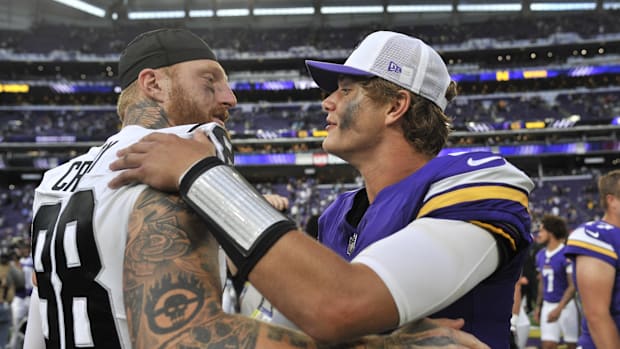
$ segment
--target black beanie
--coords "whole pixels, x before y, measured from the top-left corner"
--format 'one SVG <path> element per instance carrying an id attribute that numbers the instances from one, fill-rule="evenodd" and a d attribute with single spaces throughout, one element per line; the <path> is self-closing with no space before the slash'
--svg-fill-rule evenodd
<path id="1" fill-rule="evenodd" d="M 212 50 L 201 38 L 189 31 L 184 29 L 159 29 L 140 34 L 134 39 L 129 44 L 121 53 L 118 68 L 121 88 L 124 89 L 137 79 L 138 75 L 142 69 L 149 68 L 154 69 L 173 65 L 177 63 L 194 60 L 205 59 L 216 60 L 216 56 Z"/>

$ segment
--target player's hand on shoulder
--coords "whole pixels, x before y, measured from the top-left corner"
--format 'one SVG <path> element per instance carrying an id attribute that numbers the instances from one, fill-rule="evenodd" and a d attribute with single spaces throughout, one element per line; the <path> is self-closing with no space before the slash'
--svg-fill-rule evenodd
<path id="1" fill-rule="evenodd" d="M 124 170 L 109 183 L 110 188 L 118 188 L 124 185 L 138 182 L 146 184 L 163 191 L 178 191 L 179 181 L 182 175 L 196 162 L 215 153 L 213 145 L 203 132 L 197 132 L 192 139 L 185 139 L 173 134 L 155 132 L 144 137 L 139 141 L 117 152 L 118 159 L 110 164 L 110 169 L 114 171 Z"/>

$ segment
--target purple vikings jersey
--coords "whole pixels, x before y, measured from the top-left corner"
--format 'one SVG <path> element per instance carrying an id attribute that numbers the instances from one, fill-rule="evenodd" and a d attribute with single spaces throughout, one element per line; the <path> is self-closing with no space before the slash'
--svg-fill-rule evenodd
<path id="1" fill-rule="evenodd" d="M 543 290 L 543 300 L 549 302 L 555 303 L 560 302 L 566 289 L 568 288 L 568 279 L 567 268 L 571 263 L 565 255 L 565 246 L 561 245 L 553 251 L 548 251 L 545 249 L 541 249 L 536 256 L 536 269 L 542 274 Z"/>
<path id="2" fill-rule="evenodd" d="M 583 255 L 597 258 L 609 264 L 617 270 L 620 269 L 620 262 L 618 258 L 618 254 L 620 250 L 620 229 L 601 220 L 586 223 L 575 230 L 569 237 L 566 248 L 565 254 L 574 261 L 578 255 Z M 620 273 L 616 272 L 610 307 L 610 313 L 614 320 L 619 332 L 620 330 Z M 585 349 L 596 349 L 584 317 L 582 321 L 582 333 L 577 343 Z"/>
<path id="3" fill-rule="evenodd" d="M 364 188 L 344 193 L 331 204 L 319 219 L 319 240 L 350 262 L 358 253 L 371 244 L 401 230 L 415 219 L 425 217 L 465 221 L 481 227 L 494 236 L 500 249 L 500 264 L 496 272 L 454 303 L 433 315 L 432 317 L 465 318 L 464 330 L 471 333 L 493 348 L 509 348 L 510 321 L 514 289 L 528 247 L 532 240 L 530 233 L 530 216 L 528 212 L 528 195 L 534 186 L 529 178 L 499 155 L 487 152 L 473 152 L 436 157 L 416 172 L 379 192 L 373 203 L 369 204 Z M 415 248 L 424 250 L 424 246 L 411 246 L 411 252 L 415 254 Z M 420 280 L 428 284 L 433 280 Z M 457 230 L 454 238 L 459 239 Z M 429 265 L 421 267 L 432 267 L 432 260 Z M 403 268 L 414 267 L 403 265 Z"/>

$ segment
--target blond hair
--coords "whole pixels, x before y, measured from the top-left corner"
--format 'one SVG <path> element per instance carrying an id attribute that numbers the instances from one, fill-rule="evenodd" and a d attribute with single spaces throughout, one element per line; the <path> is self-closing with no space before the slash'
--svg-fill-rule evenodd
<path id="1" fill-rule="evenodd" d="M 133 81 L 129 86 L 122 90 L 118 98 L 116 110 L 117 110 L 117 114 L 121 122 L 124 122 L 125 113 L 127 109 L 137 98 L 138 92 L 139 90 L 137 86 L 137 81 Z"/>
<path id="2" fill-rule="evenodd" d="M 608 207 L 606 199 L 607 195 L 612 195 L 620 198 L 620 170 L 614 170 L 600 177 L 598 181 L 598 187 L 600 198 L 599 198 L 601 206 L 606 211 Z"/>
<path id="3" fill-rule="evenodd" d="M 411 104 L 409 108 L 402 118 L 401 126 L 405 137 L 410 144 L 419 152 L 431 156 L 436 156 L 447 143 L 448 136 L 452 129 L 452 123 L 450 118 L 436 104 L 425 98 L 408 91 L 411 97 Z M 385 79 L 375 77 L 374 78 L 359 80 L 359 82 L 369 98 L 378 103 L 386 103 L 394 98 L 398 98 L 398 91 L 405 89 Z M 452 81 L 449 86 L 445 95 L 448 101 L 453 100 L 457 93 L 456 83 Z"/>

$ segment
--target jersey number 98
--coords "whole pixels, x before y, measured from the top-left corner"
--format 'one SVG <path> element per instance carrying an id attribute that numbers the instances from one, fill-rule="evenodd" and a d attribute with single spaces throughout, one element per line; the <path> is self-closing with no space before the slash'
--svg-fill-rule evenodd
<path id="1" fill-rule="evenodd" d="M 40 299 L 43 333 L 46 339 L 47 348 L 82 348 L 86 347 L 107 348 L 120 348 L 120 343 L 116 328 L 110 303 L 110 297 L 106 289 L 97 282 L 97 277 L 102 268 L 93 230 L 94 196 L 91 190 L 75 192 L 61 211 L 61 203 L 41 206 L 37 211 L 33 220 L 33 255 Z"/>

